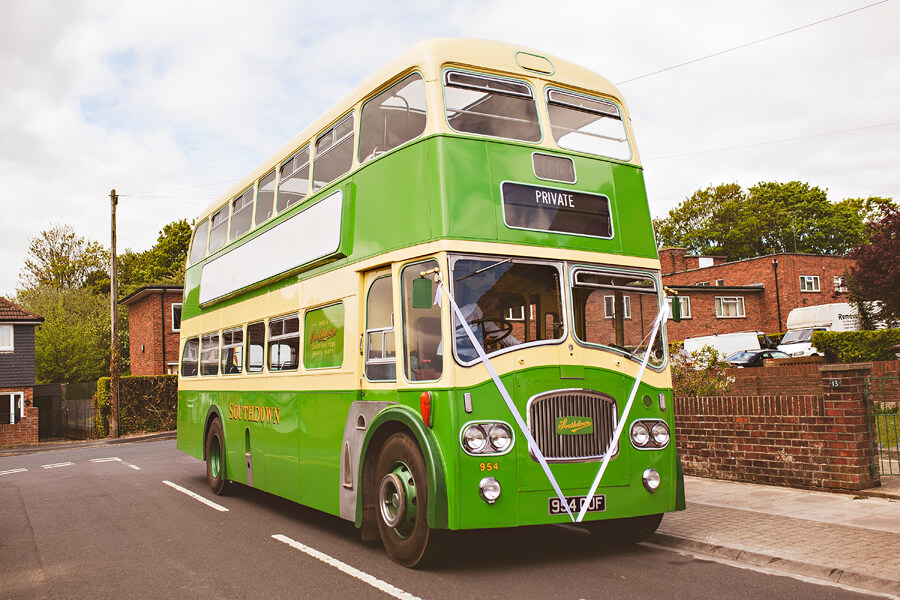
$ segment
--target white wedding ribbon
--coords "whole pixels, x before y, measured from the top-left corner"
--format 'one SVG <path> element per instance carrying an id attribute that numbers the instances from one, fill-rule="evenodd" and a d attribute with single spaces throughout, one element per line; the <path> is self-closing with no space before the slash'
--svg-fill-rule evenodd
<path id="1" fill-rule="evenodd" d="M 581 522 L 603 476 L 612 454 L 611 450 L 618 444 L 639 386 L 650 357 L 651 351 L 661 324 L 668 314 L 668 303 L 664 301 L 660 312 L 655 320 L 648 345 L 629 397 L 618 424 L 611 443 L 608 447 L 597 475 L 576 519 L 569 508 L 565 497 L 542 452 L 485 352 L 481 344 L 477 339 L 444 281 L 438 274 L 438 285 L 444 291 L 458 320 L 501 395 L 521 432 L 525 437 L 532 455 L 535 456 L 570 518 L 575 522 Z M 439 294 L 435 302 L 439 304 Z"/>

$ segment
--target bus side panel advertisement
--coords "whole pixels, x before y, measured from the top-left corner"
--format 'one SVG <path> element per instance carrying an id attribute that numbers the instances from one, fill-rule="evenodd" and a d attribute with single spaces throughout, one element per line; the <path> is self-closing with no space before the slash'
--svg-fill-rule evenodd
<path id="1" fill-rule="evenodd" d="M 344 305 L 340 303 L 307 312 L 305 319 L 304 357 L 304 367 L 310 369 L 340 367 L 343 359 L 344 329 Z"/>

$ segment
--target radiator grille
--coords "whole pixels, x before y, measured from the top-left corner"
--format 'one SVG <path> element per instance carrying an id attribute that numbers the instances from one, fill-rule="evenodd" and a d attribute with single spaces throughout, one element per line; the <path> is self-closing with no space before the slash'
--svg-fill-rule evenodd
<path id="1" fill-rule="evenodd" d="M 615 430 L 617 418 L 617 407 L 614 398 L 594 391 L 577 389 L 575 390 L 558 390 L 537 395 L 530 400 L 528 410 L 529 428 L 538 445 L 548 462 L 601 461 L 609 446 Z M 562 435 L 557 432 L 556 424 L 559 417 L 589 417 L 593 422 L 593 433 L 582 435 Z M 617 453 L 617 446 L 612 453 Z"/>

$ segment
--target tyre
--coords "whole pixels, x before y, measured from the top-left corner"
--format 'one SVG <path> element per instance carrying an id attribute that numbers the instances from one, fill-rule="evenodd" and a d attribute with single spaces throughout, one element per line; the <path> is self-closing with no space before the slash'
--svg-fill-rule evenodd
<path id="1" fill-rule="evenodd" d="M 376 518 L 379 534 L 386 551 L 392 560 L 405 567 L 414 567 L 422 563 L 432 533 L 427 522 L 427 510 L 428 494 L 426 473 L 424 460 L 415 440 L 407 434 L 397 433 L 389 437 L 382 448 L 377 460 L 374 480 L 376 503 Z"/>
<path id="2" fill-rule="evenodd" d="M 586 524 L 588 529 L 597 542 L 606 547 L 618 547 L 635 544 L 644 541 L 654 534 L 663 518 L 662 514 L 650 515 L 590 522 Z"/>
<path id="3" fill-rule="evenodd" d="M 223 428 L 221 422 L 218 418 L 214 418 L 208 430 L 205 448 L 207 477 L 212 491 L 217 495 L 223 495 L 227 492 L 228 482 L 226 468 L 225 442 Z"/>

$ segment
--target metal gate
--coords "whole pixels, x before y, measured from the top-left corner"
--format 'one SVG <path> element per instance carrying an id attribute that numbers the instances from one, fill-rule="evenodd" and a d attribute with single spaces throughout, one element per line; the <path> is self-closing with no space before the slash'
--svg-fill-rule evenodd
<path id="1" fill-rule="evenodd" d="M 889 476 L 900 476 L 900 417 L 900 374 L 888 377 L 871 377 L 866 380 L 866 395 L 869 417 L 869 422 L 873 432 L 874 467 L 882 477 Z"/>

